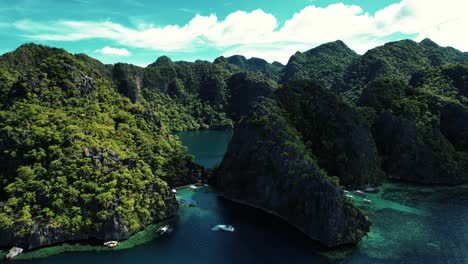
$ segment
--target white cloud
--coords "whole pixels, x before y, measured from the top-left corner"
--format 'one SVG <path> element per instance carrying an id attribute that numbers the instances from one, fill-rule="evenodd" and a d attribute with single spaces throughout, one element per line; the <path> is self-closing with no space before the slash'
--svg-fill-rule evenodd
<path id="1" fill-rule="evenodd" d="M 242 11 L 238 11 L 228 15 L 224 21 L 211 25 L 208 31 L 202 31 L 202 36 L 215 45 L 219 47 L 224 47 L 239 44 L 245 44 L 243 45 L 251 44 L 270 43 L 274 40 L 275 30 L 278 24 L 276 19 L 273 15 L 265 13 L 265 12 L 259 9 L 249 13 Z"/>
<path id="2" fill-rule="evenodd" d="M 105 46 L 105 47 L 97 51 L 98 52 L 105 55 L 123 56 L 130 56 L 131 54 L 127 49 L 123 48 L 114 48 L 107 46 Z"/>
<path id="3" fill-rule="evenodd" d="M 468 1 L 464 0 L 450 0 L 438 1 L 416 0 L 404 0 L 399 3 L 390 6 L 381 10 L 375 14 L 375 19 L 379 29 L 378 35 L 383 36 L 397 32 L 401 32 L 409 34 L 419 34 L 414 40 L 421 40 L 425 38 L 430 38 L 440 44 L 446 46 L 452 46 L 464 50 L 468 50 L 468 41 L 465 32 L 468 27 L 468 16 L 466 16 L 466 10 L 468 10 Z"/>
<path id="4" fill-rule="evenodd" d="M 161 51 L 194 52 L 207 47 L 223 50 L 225 55 L 239 53 L 248 57 L 263 57 L 270 61 L 276 60 L 285 63 L 296 50 L 307 50 L 325 42 L 341 39 L 357 52 L 362 53 L 369 49 L 382 44 L 393 34 L 400 33 L 416 35 L 415 41 L 428 37 L 443 45 L 450 45 L 463 50 L 468 50 L 468 40 L 463 33 L 468 26 L 468 19 L 464 15 L 468 7 L 468 0 L 458 0 L 430 1 L 426 0 L 404 0 L 391 5 L 371 15 L 357 5 L 348 5 L 341 3 L 333 4 L 323 8 L 312 5 L 304 8 L 295 14 L 281 26 L 276 17 L 259 9 L 251 12 L 237 11 L 220 20 L 213 14 L 206 16 L 196 15 L 186 24 L 182 26 L 175 25 L 157 26 L 146 23 L 141 23 L 132 28 L 108 21 L 95 22 L 91 21 L 57 21 L 43 24 L 25 20 L 16 22 L 13 26 L 25 32 L 27 38 L 34 40 L 73 41 L 89 39 L 102 39 L 111 40 L 120 45 L 135 48 L 142 48 Z"/>
<path id="5" fill-rule="evenodd" d="M 308 43 L 320 43 L 332 41 L 339 39 L 347 39 L 366 34 L 375 31 L 375 27 L 373 19 L 358 6 L 352 5 L 348 6 L 340 3 L 331 5 L 325 8 L 310 6 L 305 8 L 298 13 L 294 14 L 292 18 L 286 21 L 284 26 L 279 32 L 281 40 L 298 41 Z"/>

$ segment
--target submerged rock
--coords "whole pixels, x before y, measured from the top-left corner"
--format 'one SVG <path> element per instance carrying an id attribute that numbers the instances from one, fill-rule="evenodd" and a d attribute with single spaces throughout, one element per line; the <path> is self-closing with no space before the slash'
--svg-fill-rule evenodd
<path id="1" fill-rule="evenodd" d="M 370 224 L 360 210 L 347 200 L 332 178 L 328 177 L 325 173 L 317 164 L 301 141 L 298 132 L 289 125 L 277 103 L 270 99 L 263 98 L 254 107 L 252 112 L 239 125 L 235 132 L 224 159 L 213 175 L 211 181 L 226 198 L 245 203 L 279 216 L 302 231 L 313 239 L 328 247 L 357 243 L 369 230 Z"/>

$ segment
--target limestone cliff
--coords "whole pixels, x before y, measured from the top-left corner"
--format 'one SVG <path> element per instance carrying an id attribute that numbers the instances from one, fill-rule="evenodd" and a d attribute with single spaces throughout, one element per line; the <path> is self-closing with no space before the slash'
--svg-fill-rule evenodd
<path id="1" fill-rule="evenodd" d="M 301 141 L 298 132 L 288 124 L 283 112 L 274 100 L 261 98 L 252 111 L 237 127 L 222 164 L 215 171 L 211 181 L 227 199 L 237 200 L 272 213 L 279 216 L 325 246 L 332 247 L 340 245 L 357 243 L 369 230 L 369 223 L 364 215 L 347 200 L 338 186 L 335 179 L 327 176 L 317 164 Z"/>

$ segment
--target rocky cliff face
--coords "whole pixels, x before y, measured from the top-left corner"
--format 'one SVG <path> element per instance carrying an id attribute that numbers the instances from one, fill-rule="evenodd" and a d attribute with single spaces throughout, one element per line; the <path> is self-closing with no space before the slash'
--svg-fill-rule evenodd
<path id="1" fill-rule="evenodd" d="M 337 176 L 344 186 L 359 187 L 378 184 L 384 179 L 385 175 L 380 168 L 381 164 L 369 125 L 358 110 L 344 101 L 339 97 L 316 83 L 304 81 L 296 81 L 286 85 L 276 93 L 278 99 L 286 111 L 291 123 L 300 133 L 307 148 L 312 151 L 320 166 L 326 170 L 329 175 Z"/>
<path id="2" fill-rule="evenodd" d="M 317 164 L 301 141 L 298 132 L 288 124 L 283 112 L 274 100 L 263 98 L 254 107 L 251 113 L 237 127 L 224 159 L 211 180 L 214 185 L 229 199 L 237 200 L 262 209 L 279 216 L 325 246 L 331 247 L 340 245 L 357 243 L 365 233 L 369 231 L 369 224 L 364 215 L 347 200 L 332 178 L 327 177 L 325 173 Z"/>
<path id="3" fill-rule="evenodd" d="M 460 184 L 467 180 L 468 176 L 466 172 L 467 156 L 466 144 L 463 138 L 466 133 L 468 119 L 467 108 L 463 106 L 465 98 L 457 93 L 457 88 L 451 86 L 449 80 L 439 81 L 445 78 L 436 71 L 431 70 L 427 73 L 412 79 L 417 85 L 411 87 L 405 81 L 386 80 L 374 81 L 364 90 L 359 102 L 362 106 L 371 107 L 375 116 L 372 127 L 372 132 L 379 154 L 382 158 L 382 168 L 387 174 L 388 178 L 428 184 Z"/>
<path id="4" fill-rule="evenodd" d="M 433 124 L 429 127 L 422 127 L 417 125 L 417 120 L 405 117 L 399 117 L 387 112 L 381 114 L 377 119 L 374 126 L 374 132 L 380 153 L 383 157 L 383 168 L 387 173 L 389 179 L 394 179 L 429 184 L 461 184 L 464 180 L 464 163 L 460 160 L 459 155 L 454 148 L 441 132 L 437 124 Z"/>
<path id="5" fill-rule="evenodd" d="M 66 227 L 52 221 L 46 222 L 37 219 L 33 219 L 26 233 L 14 227 L 6 228 L 0 228 L 0 247 L 5 247 L 14 245 L 29 249 L 37 248 L 69 241 L 77 241 L 93 239 L 97 239 L 105 241 L 110 240 L 125 240 L 135 233 L 143 229 L 149 224 L 160 221 L 173 216 L 177 213 L 178 204 L 168 185 L 162 186 L 158 181 L 145 186 L 140 191 L 151 196 L 158 195 L 164 206 L 155 203 L 153 206 L 158 208 L 158 213 L 154 215 L 144 223 L 138 223 L 138 227 L 129 227 L 130 222 L 123 220 L 126 216 L 117 209 L 125 202 L 114 196 L 107 207 L 109 214 L 107 220 L 97 223 L 91 228 L 83 228 L 78 230 L 74 230 L 70 227 Z M 141 166 L 137 161 L 129 159 L 121 160 L 118 154 L 110 149 L 90 148 L 83 148 L 83 157 L 90 160 L 95 170 L 99 170 L 100 167 L 108 167 L 108 173 L 116 171 L 119 166 L 123 165 L 130 169 Z M 95 204 L 88 208 L 82 207 L 82 212 L 86 214 L 99 215 L 99 206 Z M 39 199 L 38 203 L 42 203 L 40 191 L 36 195 Z M 0 211 L 2 211 L 5 203 L 0 203 Z M 176 178 L 171 181 L 183 181 L 182 179 Z M 158 190 L 158 194 L 152 193 L 154 190 Z M 188 167 L 187 172 L 192 171 Z M 180 177 L 186 180 L 190 178 Z"/>
<path id="6" fill-rule="evenodd" d="M 230 118 L 237 122 L 242 117 L 248 113 L 256 99 L 260 96 L 270 97 L 278 87 L 275 81 L 256 75 L 249 73 L 239 73 L 233 75 L 228 81 L 228 88 L 230 95 L 230 101 L 227 110 Z"/>
<path id="7" fill-rule="evenodd" d="M 127 239 L 136 232 L 145 229 L 143 225 L 135 231 L 130 231 L 130 229 L 123 221 L 120 215 L 116 211 L 105 223 L 95 230 L 85 230 L 72 233 L 70 229 L 34 221 L 32 222 L 30 232 L 26 236 L 12 229 L 0 229 L 0 247 L 7 247 L 14 245 L 27 249 L 32 249 L 73 241 L 81 241 L 85 240 L 96 239 L 104 241 L 115 240 L 119 241 Z M 172 204 L 172 208 L 163 213 L 168 217 L 176 215 L 177 211 L 177 203 L 171 193 L 167 190 L 168 195 L 165 202 Z M 159 218 L 155 217 L 154 222 L 163 221 L 166 218 Z"/>
<path id="8" fill-rule="evenodd" d="M 341 90 L 344 85 L 343 80 L 343 76 L 347 67 L 356 59 L 360 56 L 348 47 L 341 41 L 336 41 L 321 45 L 304 53 L 298 52 L 292 56 L 283 70 L 281 82 L 283 83 L 294 80 L 311 80 L 319 82 L 326 88 L 337 91 Z"/>

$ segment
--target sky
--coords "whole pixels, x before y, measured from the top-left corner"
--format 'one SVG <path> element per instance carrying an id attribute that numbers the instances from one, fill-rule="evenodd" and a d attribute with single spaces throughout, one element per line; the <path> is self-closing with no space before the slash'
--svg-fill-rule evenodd
<path id="1" fill-rule="evenodd" d="M 284 63 L 297 51 L 305 51 L 324 43 L 340 39 L 361 55 L 372 48 L 388 42 L 403 39 L 412 39 L 418 42 L 428 37 L 443 46 L 450 46 L 468 52 L 468 18 L 465 14 L 468 9 L 468 0 L 273 0 L 54 0 L 0 0 L 0 54 L 12 51 L 22 44 L 31 42 L 65 49 L 73 53 L 85 53 L 106 63 L 125 62 L 143 66 L 153 62 L 160 56 L 166 55 L 175 60 L 193 61 L 199 59 L 211 61 L 220 56 L 240 55 L 263 58 L 270 62 L 277 61 Z"/>

